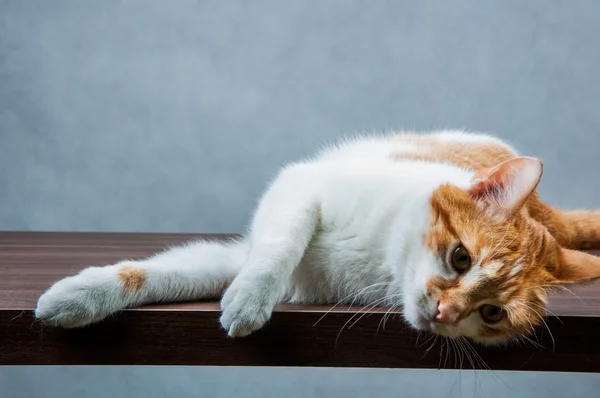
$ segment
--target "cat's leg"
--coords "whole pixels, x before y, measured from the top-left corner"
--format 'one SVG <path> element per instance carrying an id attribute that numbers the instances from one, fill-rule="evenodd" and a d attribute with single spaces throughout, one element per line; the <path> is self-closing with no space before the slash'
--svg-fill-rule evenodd
<path id="1" fill-rule="evenodd" d="M 256 212 L 251 229 L 251 248 L 247 262 L 224 295 L 221 303 L 222 311 L 221 324 L 232 337 L 245 336 L 260 328 L 268 321 L 276 304 L 281 301 L 290 287 L 293 271 L 299 264 L 319 222 L 318 188 L 320 179 L 316 168 L 303 164 L 291 166 L 283 170 L 262 199 Z"/>
<path id="2" fill-rule="evenodd" d="M 99 321 L 124 308 L 151 303 L 183 301 L 206 298 L 218 298 L 240 270 L 247 258 L 249 245 L 244 241 L 221 242 L 200 241 L 174 248 L 144 260 L 138 261 L 123 261 L 116 264 L 102 267 L 90 267 L 73 276 L 58 281 L 41 296 L 34 314 L 46 324 L 67 328 L 84 326 Z"/>

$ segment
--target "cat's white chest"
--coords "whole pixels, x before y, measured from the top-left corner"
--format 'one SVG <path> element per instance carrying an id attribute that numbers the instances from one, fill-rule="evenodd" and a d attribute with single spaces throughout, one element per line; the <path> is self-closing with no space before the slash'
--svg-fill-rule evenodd
<path id="1" fill-rule="evenodd" d="M 293 290 L 288 296 L 292 301 L 309 300 L 316 302 L 331 302 L 332 298 L 351 296 L 356 292 L 369 286 L 365 300 L 381 297 L 394 274 L 385 259 L 391 244 L 400 247 L 404 241 L 415 241 L 414 236 L 421 236 L 424 231 L 410 226 L 422 225 L 429 214 L 428 202 L 433 191 L 446 180 L 461 181 L 469 177 L 462 171 L 442 165 L 367 161 L 344 162 L 323 164 L 318 183 L 321 188 L 319 197 L 320 227 L 310 244 L 300 265 L 294 275 Z M 402 232 L 394 235 L 393 230 Z"/>

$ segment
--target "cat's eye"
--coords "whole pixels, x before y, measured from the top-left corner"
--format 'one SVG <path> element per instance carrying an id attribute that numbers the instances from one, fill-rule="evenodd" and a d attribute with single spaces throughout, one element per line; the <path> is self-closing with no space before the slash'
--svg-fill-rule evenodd
<path id="1" fill-rule="evenodd" d="M 482 317 L 486 322 L 491 323 L 495 323 L 500 321 L 504 316 L 504 311 L 499 307 L 490 304 L 486 304 L 481 306 L 479 310 Z"/>
<path id="2" fill-rule="evenodd" d="M 464 247 L 463 245 L 459 245 L 452 254 L 451 259 L 451 265 L 457 272 L 461 273 L 467 270 L 471 267 L 471 257 L 468 251 Z"/>

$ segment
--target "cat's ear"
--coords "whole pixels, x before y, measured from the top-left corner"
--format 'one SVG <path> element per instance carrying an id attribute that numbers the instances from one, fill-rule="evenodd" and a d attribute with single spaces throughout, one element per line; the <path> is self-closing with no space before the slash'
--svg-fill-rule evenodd
<path id="1" fill-rule="evenodd" d="M 600 257 L 599 257 L 579 251 L 566 249 L 560 249 L 559 264 L 555 272 L 556 283 L 579 283 L 591 281 L 600 278 Z"/>
<path id="2" fill-rule="evenodd" d="M 500 163 L 494 167 L 481 170 L 474 175 L 468 193 L 476 202 L 496 215 L 509 216 L 517 212 L 536 188 L 542 176 L 543 166 L 539 159 L 528 157 L 519 157 Z"/>

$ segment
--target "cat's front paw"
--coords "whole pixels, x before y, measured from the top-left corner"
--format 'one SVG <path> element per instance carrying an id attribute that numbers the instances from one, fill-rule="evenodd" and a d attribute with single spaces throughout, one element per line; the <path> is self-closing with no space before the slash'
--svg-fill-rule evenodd
<path id="1" fill-rule="evenodd" d="M 114 272 L 107 267 L 99 268 L 93 267 L 87 269 L 76 275 L 60 280 L 53 285 L 39 298 L 35 313 L 35 317 L 50 326 L 69 328 L 81 327 L 102 320 L 119 309 L 122 305 L 118 292 L 118 283 L 114 277 Z"/>
<path id="2" fill-rule="evenodd" d="M 242 337 L 248 335 L 264 326 L 270 318 L 274 308 L 277 303 L 278 295 L 269 285 L 256 280 L 236 279 L 225 293 L 221 302 L 222 314 L 220 321 L 223 327 L 227 330 L 230 337 Z"/>

